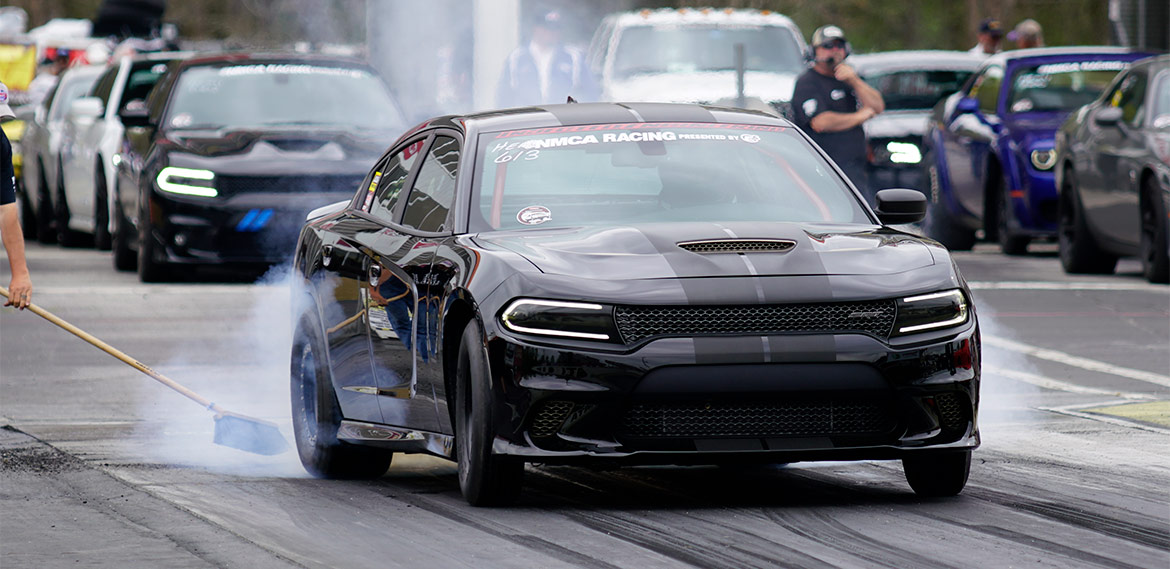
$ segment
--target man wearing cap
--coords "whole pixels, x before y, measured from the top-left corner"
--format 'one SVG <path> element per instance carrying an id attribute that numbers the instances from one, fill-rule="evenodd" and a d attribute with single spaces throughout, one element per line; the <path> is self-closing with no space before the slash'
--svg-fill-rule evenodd
<path id="1" fill-rule="evenodd" d="M 860 190 L 872 201 L 872 191 L 868 183 L 866 168 L 866 139 L 862 124 L 885 109 L 884 101 L 880 93 L 862 80 L 851 66 L 841 63 L 849 54 L 849 45 L 841 29 L 835 26 L 823 26 L 814 32 L 810 49 L 812 67 L 797 78 L 793 93 L 793 112 L 795 124 L 806 132 L 837 164 Z"/>
<path id="2" fill-rule="evenodd" d="M 19 213 L 15 201 L 15 181 L 12 146 L 6 135 L 0 128 L 0 238 L 3 242 L 10 265 L 11 279 L 8 287 L 9 297 L 4 306 L 14 306 L 22 310 L 31 303 L 32 287 L 26 262 L 23 236 L 19 222 Z M 16 118 L 8 104 L 8 88 L 0 82 L 0 122 Z"/>
<path id="3" fill-rule="evenodd" d="M 1040 47 L 1045 45 L 1040 24 L 1033 19 L 1028 18 L 1022 21 L 1017 24 L 1013 31 L 1008 34 L 1008 39 L 1014 42 L 1017 48 L 1022 49 Z"/>
<path id="4" fill-rule="evenodd" d="M 562 43 L 563 22 L 560 13 L 552 11 L 546 13 L 535 22 L 529 43 L 514 50 L 507 59 L 501 78 L 497 94 L 497 106 L 509 107 L 551 103 L 564 103 L 570 95 L 576 100 L 587 101 L 595 100 L 600 93 L 581 52 L 567 49 Z"/>
<path id="5" fill-rule="evenodd" d="M 980 24 L 977 35 L 977 44 L 969 50 L 969 53 L 986 57 L 1000 52 L 1002 39 L 1004 34 L 1002 25 L 999 20 L 992 18 L 986 18 Z"/>

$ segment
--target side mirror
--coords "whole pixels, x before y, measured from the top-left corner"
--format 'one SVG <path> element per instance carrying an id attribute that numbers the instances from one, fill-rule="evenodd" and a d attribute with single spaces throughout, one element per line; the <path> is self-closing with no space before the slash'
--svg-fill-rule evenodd
<path id="1" fill-rule="evenodd" d="M 1116 127 L 1121 121 L 1123 113 L 1122 108 L 1109 106 L 1101 108 L 1094 114 L 1093 119 L 1098 126 L 1105 127 Z"/>
<path id="2" fill-rule="evenodd" d="M 914 223 L 923 220 L 927 211 L 926 197 L 921 191 L 910 189 L 895 188 L 881 190 L 876 193 L 876 214 L 883 225 L 890 225 Z"/>
<path id="3" fill-rule="evenodd" d="M 962 97 L 957 103 L 955 109 L 955 114 L 965 114 L 974 113 L 979 110 L 979 101 L 972 97 Z"/>
<path id="4" fill-rule="evenodd" d="M 119 117 L 124 127 L 128 128 L 135 127 L 143 127 L 150 126 L 149 111 L 143 100 L 132 100 L 119 113 Z"/>
<path id="5" fill-rule="evenodd" d="M 103 115 L 102 101 L 96 97 L 83 97 L 73 101 L 69 108 L 68 117 L 71 121 L 84 118 L 95 119 Z"/>

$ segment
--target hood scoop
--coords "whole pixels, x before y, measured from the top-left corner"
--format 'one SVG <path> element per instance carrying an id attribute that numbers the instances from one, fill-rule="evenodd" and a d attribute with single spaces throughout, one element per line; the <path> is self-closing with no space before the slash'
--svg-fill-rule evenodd
<path id="1" fill-rule="evenodd" d="M 327 141 L 308 139 L 270 139 L 265 141 L 285 152 L 315 152 L 327 143 Z"/>
<path id="2" fill-rule="evenodd" d="M 721 239 L 719 240 L 705 240 L 681 242 L 677 244 L 682 249 L 699 254 L 736 254 L 759 253 L 777 253 L 786 252 L 797 246 L 795 241 L 783 239 Z"/>

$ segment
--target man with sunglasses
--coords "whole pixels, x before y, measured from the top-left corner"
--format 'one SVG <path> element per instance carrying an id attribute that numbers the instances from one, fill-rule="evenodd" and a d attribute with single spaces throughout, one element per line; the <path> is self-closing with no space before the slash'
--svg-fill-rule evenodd
<path id="1" fill-rule="evenodd" d="M 885 104 L 881 94 L 862 80 L 850 65 L 842 63 L 850 52 L 850 47 L 841 29 L 835 26 L 822 26 L 814 32 L 808 55 L 812 65 L 795 83 L 793 95 L 793 116 L 795 124 L 806 132 L 837 164 L 872 204 L 874 191 L 868 185 L 866 167 L 866 139 L 862 124 L 885 109 Z"/>

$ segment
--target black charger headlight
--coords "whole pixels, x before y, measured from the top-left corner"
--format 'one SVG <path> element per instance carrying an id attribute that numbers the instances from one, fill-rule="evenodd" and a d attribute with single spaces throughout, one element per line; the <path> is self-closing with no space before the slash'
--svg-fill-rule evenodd
<path id="1" fill-rule="evenodd" d="M 621 343 L 621 339 L 613 316 L 614 310 L 612 306 L 594 303 L 535 299 L 517 299 L 510 303 L 501 314 L 501 320 L 505 328 L 516 333 L 553 337 Z"/>
<path id="2" fill-rule="evenodd" d="M 897 312 L 892 335 L 899 336 L 958 326 L 968 322 L 969 307 L 967 299 L 961 290 L 953 289 L 945 291 L 902 298 L 897 301 Z"/>

